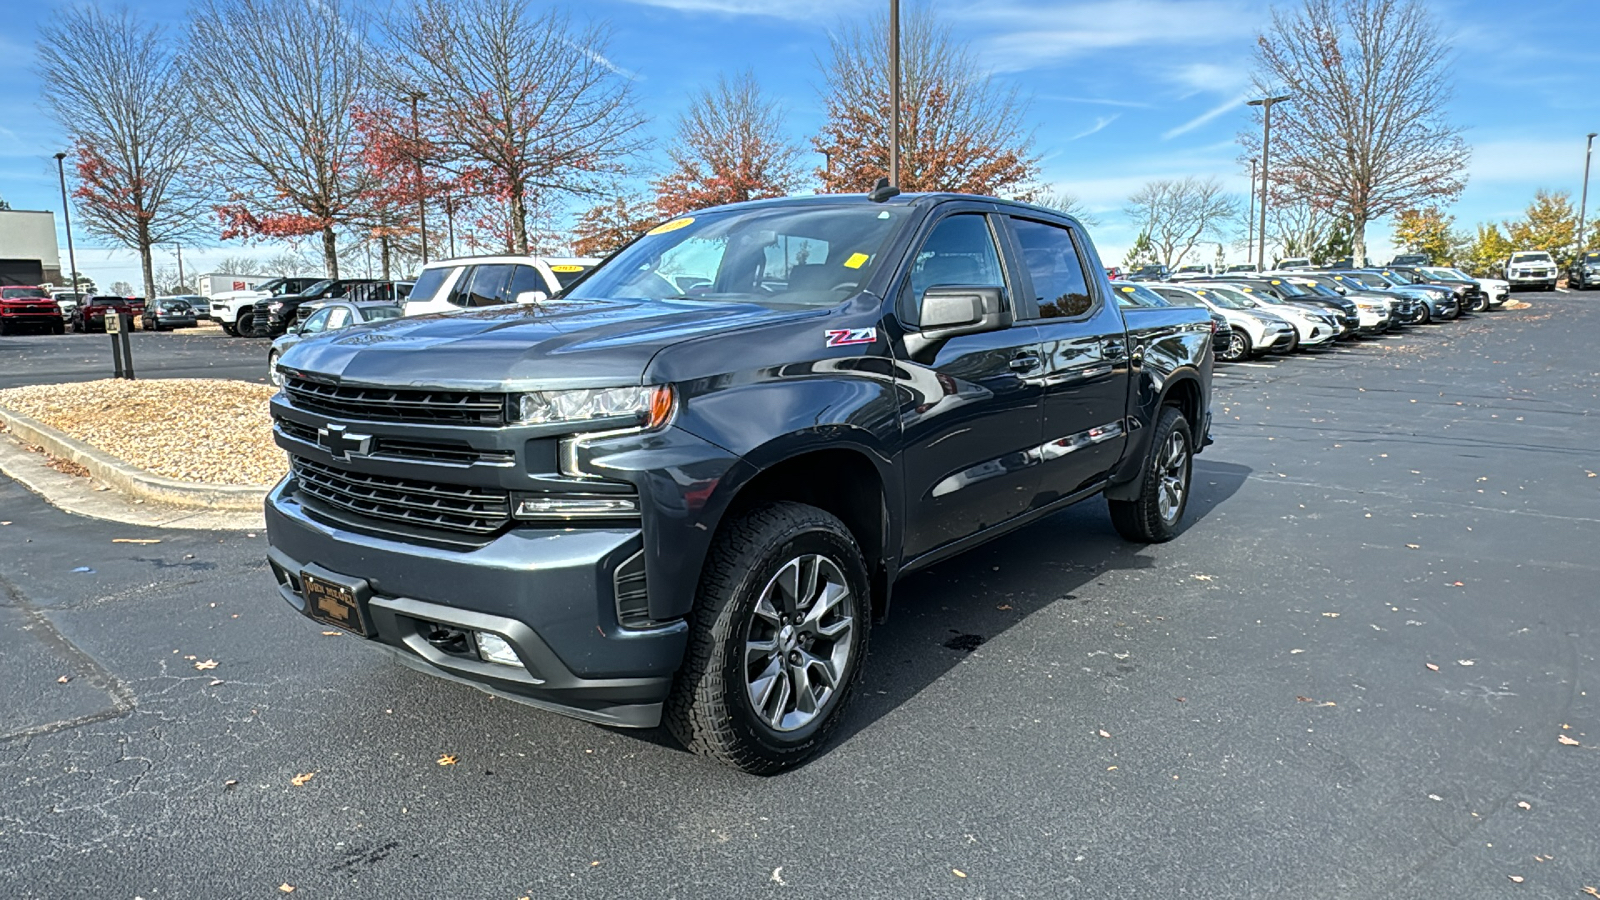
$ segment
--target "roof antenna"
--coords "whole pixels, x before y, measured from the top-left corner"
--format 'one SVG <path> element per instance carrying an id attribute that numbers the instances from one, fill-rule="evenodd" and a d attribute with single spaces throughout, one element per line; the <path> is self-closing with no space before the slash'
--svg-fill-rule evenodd
<path id="1" fill-rule="evenodd" d="M 869 200 L 876 203 L 883 203 L 902 193 L 898 187 L 891 185 L 887 177 L 880 177 L 868 195 Z"/>

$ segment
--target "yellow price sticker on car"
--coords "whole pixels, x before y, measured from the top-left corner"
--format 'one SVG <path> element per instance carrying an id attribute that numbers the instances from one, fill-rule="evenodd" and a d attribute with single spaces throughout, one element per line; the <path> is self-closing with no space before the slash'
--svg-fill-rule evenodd
<path id="1" fill-rule="evenodd" d="M 562 264 L 560 265 L 553 265 L 550 267 L 552 272 L 565 273 L 580 272 L 584 270 L 584 266 L 571 264 Z"/>
<path id="2" fill-rule="evenodd" d="M 853 254 L 843 263 L 844 267 L 855 269 L 859 269 L 869 261 L 871 257 L 867 254 L 858 252 Z"/>
<path id="3" fill-rule="evenodd" d="M 686 227 L 695 221 L 694 217 L 683 217 L 662 224 L 650 230 L 646 234 L 651 236 L 669 233 Z"/>
<path id="4" fill-rule="evenodd" d="M 1131 286 L 1124 286 L 1119 289 L 1125 293 L 1133 293 L 1135 289 Z"/>

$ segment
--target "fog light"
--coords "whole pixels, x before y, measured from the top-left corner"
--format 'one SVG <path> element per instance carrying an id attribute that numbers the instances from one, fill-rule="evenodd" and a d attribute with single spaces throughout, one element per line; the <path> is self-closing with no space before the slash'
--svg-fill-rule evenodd
<path id="1" fill-rule="evenodd" d="M 480 631 L 475 633 L 480 658 L 488 662 L 511 666 L 522 667 L 522 663 L 515 651 L 505 639 L 495 634 Z"/>

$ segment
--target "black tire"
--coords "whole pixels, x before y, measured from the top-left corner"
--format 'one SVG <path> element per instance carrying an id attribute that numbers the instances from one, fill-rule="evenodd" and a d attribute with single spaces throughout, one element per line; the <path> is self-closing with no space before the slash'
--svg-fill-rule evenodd
<path id="1" fill-rule="evenodd" d="M 1459 302 L 1448 315 L 1441 316 L 1441 319 L 1448 321 L 1460 320 L 1462 314 L 1462 310 Z"/>
<path id="2" fill-rule="evenodd" d="M 1281 355 L 1289 355 L 1295 352 L 1299 348 L 1300 340 L 1297 327 L 1291 331 L 1291 340 L 1288 346 L 1282 349 L 1275 349 L 1271 352 Z"/>
<path id="3" fill-rule="evenodd" d="M 722 526 L 701 575 L 686 658 L 666 703 L 664 719 L 670 731 L 690 750 L 754 774 L 773 774 L 802 764 L 822 748 L 841 718 L 866 651 L 871 615 L 869 579 L 860 549 L 850 532 L 836 517 L 816 508 L 789 501 L 758 508 Z M 827 608 L 834 614 L 830 628 L 845 636 L 842 640 L 807 640 L 807 632 L 794 625 L 812 620 L 823 594 L 782 601 L 783 587 L 792 571 L 795 586 L 790 597 L 835 585 L 844 589 Z M 815 666 L 832 666 L 835 682 L 814 711 L 801 710 L 795 680 L 797 667 L 810 689 Z M 763 659 L 749 661 L 749 647 L 758 633 L 771 635 L 772 650 Z M 768 692 L 755 700 L 751 693 L 769 671 Z M 812 660 L 802 668 L 788 663 L 804 657 Z M 813 561 L 808 579 L 806 560 L 824 560 L 831 568 Z M 811 690 L 803 696 L 817 704 L 817 691 Z"/>
<path id="4" fill-rule="evenodd" d="M 237 337 L 239 334 L 236 324 L 223 322 L 221 326 L 225 333 L 229 336 Z"/>
<path id="5" fill-rule="evenodd" d="M 268 361 L 268 371 L 269 381 L 273 386 L 281 388 L 283 385 L 283 377 L 278 371 L 276 367 L 280 355 L 276 350 L 269 352 Z"/>
<path id="6" fill-rule="evenodd" d="M 1253 351 L 1252 343 L 1248 335 L 1240 329 L 1236 329 L 1231 333 L 1227 346 L 1218 358 L 1226 362 L 1235 362 L 1248 359 Z"/>
<path id="7" fill-rule="evenodd" d="M 1144 465 L 1143 482 L 1137 500 L 1108 500 L 1112 523 L 1121 536 L 1130 541 L 1140 543 L 1158 543 L 1168 541 L 1176 536 L 1192 487 L 1193 443 L 1189 423 L 1178 408 L 1168 406 L 1163 409 L 1154 431 Z"/>
<path id="8" fill-rule="evenodd" d="M 1416 324 L 1421 325 L 1426 325 L 1431 323 L 1432 319 L 1432 314 L 1431 309 L 1426 303 L 1422 303 L 1419 314 L 1416 320 Z"/>
<path id="9" fill-rule="evenodd" d="M 65 335 L 65 327 L 64 323 L 56 323 L 51 326 L 51 333 L 55 335 Z"/>
<path id="10" fill-rule="evenodd" d="M 0 336 L 9 336 L 11 333 L 11 327 L 10 323 L 0 319 Z"/>

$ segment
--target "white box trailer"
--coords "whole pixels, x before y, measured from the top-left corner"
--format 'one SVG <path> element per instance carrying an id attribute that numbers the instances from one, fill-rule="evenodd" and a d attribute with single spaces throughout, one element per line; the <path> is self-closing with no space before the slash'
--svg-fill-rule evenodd
<path id="1" fill-rule="evenodd" d="M 200 295 L 209 299 L 220 293 L 239 291 L 253 290 L 256 286 L 269 280 L 273 276 L 248 276 L 219 273 L 199 275 L 197 288 Z"/>

